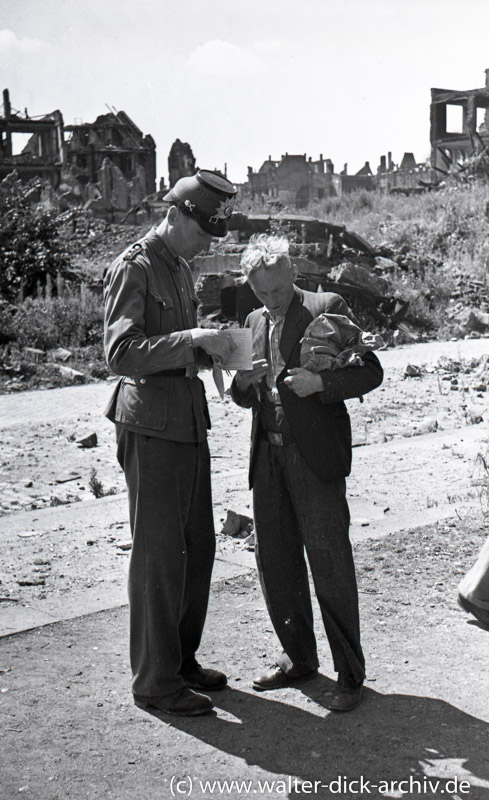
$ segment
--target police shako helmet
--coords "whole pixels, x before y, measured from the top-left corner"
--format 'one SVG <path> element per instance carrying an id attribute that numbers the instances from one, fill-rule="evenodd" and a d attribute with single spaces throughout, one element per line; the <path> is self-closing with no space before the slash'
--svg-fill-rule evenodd
<path id="1" fill-rule="evenodd" d="M 202 229 L 215 237 L 222 237 L 227 234 L 229 221 L 233 211 L 236 192 L 235 186 L 225 177 L 221 173 L 202 169 L 192 176 L 181 178 L 166 195 L 163 199 L 170 202 L 189 215 L 195 218 Z"/>

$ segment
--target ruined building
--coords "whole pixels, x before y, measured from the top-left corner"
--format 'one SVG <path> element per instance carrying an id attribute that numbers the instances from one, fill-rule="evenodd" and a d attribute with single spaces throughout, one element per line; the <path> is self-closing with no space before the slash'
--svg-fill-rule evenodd
<path id="1" fill-rule="evenodd" d="M 190 144 L 181 142 L 177 137 L 171 148 L 168 159 L 169 181 L 170 188 L 172 188 L 179 179 L 183 177 L 189 177 L 197 173 L 196 162 Z"/>
<path id="2" fill-rule="evenodd" d="M 392 153 L 388 151 L 387 160 L 385 155 L 381 155 L 379 165 L 377 169 L 376 184 L 377 188 L 389 193 L 402 193 L 407 194 L 422 191 L 424 187 L 431 185 L 431 172 L 430 165 L 424 162 L 418 163 L 415 158 L 413 153 L 409 152 L 405 152 L 400 164 L 395 164 L 392 159 Z"/>
<path id="3" fill-rule="evenodd" d="M 47 181 L 60 197 L 61 204 L 87 204 L 98 214 L 112 220 L 122 218 L 148 195 L 156 191 L 156 146 L 151 136 L 145 136 L 125 112 L 113 110 L 99 117 L 92 123 L 81 123 L 65 126 L 60 110 L 35 119 L 12 109 L 8 90 L 3 91 L 3 115 L 0 119 L 0 180 L 14 170 L 25 180 L 38 176 Z M 22 148 L 15 147 L 17 134 L 29 135 Z"/>
<path id="4" fill-rule="evenodd" d="M 453 165 L 460 165 L 470 157 L 477 154 L 484 146 L 489 146 L 489 69 L 485 69 L 486 87 L 464 91 L 432 88 L 430 116 L 431 165 L 436 174 L 433 179 L 438 180 Z"/>
<path id="5" fill-rule="evenodd" d="M 248 166 L 248 182 L 244 188 L 253 198 L 268 198 L 272 201 L 277 201 L 287 205 L 294 205 L 298 208 L 305 207 L 312 201 L 334 196 L 339 196 L 343 193 L 361 188 L 370 189 L 374 188 L 374 180 L 368 163 L 355 175 L 348 175 L 346 164 L 342 173 L 336 174 L 331 160 L 323 158 L 322 153 L 316 162 L 306 155 L 291 155 L 287 153 L 278 161 L 272 160 L 271 155 L 256 172 Z"/>
<path id="6" fill-rule="evenodd" d="M 8 90 L 3 90 L 3 114 L 0 118 L 0 180 L 15 169 L 21 178 L 27 180 L 38 176 L 48 181 L 55 189 L 59 186 L 64 156 L 64 140 L 63 117 L 58 110 L 42 117 L 30 118 L 26 111 L 24 115 L 12 110 Z M 16 140 L 23 137 L 23 148 L 20 153 L 16 152 Z"/>

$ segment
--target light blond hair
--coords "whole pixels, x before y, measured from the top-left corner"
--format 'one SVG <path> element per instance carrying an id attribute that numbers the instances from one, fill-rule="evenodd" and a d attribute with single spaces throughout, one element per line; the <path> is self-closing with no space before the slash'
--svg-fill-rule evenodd
<path id="1" fill-rule="evenodd" d="M 251 236 L 249 243 L 243 253 L 240 264 L 243 273 L 247 276 L 251 273 L 261 268 L 269 268 L 281 265 L 292 267 L 289 255 L 289 243 L 288 239 L 282 236 L 277 236 L 265 234 L 255 234 Z"/>

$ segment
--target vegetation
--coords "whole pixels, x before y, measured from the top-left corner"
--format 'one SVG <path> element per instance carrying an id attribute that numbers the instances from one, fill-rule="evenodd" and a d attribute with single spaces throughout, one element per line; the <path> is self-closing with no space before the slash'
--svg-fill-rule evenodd
<path id="1" fill-rule="evenodd" d="M 71 264 L 81 261 L 106 265 L 126 243 L 121 232 L 101 223 L 95 237 L 80 223 L 46 210 L 31 200 L 39 200 L 41 185 L 36 181 L 24 187 L 15 176 L 9 176 L 0 186 L 0 388 L 23 376 L 26 385 L 63 385 L 63 376 L 25 358 L 25 348 L 38 348 L 46 352 L 61 346 L 74 352 L 69 365 L 96 378 L 103 378 L 107 374 L 102 351 L 103 311 L 101 298 L 81 282 L 81 275 L 74 281 Z M 405 196 L 361 191 L 338 198 L 328 198 L 310 205 L 305 213 L 285 207 L 278 212 L 269 205 L 245 202 L 242 209 L 246 213 L 272 213 L 278 217 L 301 213 L 342 225 L 366 238 L 381 252 L 403 255 L 403 264 L 385 274 L 392 294 L 409 301 L 407 324 L 425 337 L 445 338 L 466 333 L 457 316 L 457 306 L 477 306 L 489 314 L 489 286 L 486 292 L 489 263 L 489 184 L 486 178 L 449 184 L 440 190 Z M 473 280 L 480 282 L 479 296 L 466 297 L 465 288 Z"/>
<path id="2" fill-rule="evenodd" d="M 408 196 L 361 191 L 335 198 L 328 198 L 309 205 L 306 215 L 345 225 L 348 230 L 358 233 L 378 248 L 387 245 L 394 251 L 408 253 L 410 265 L 408 270 L 398 270 L 388 276 L 394 294 L 410 301 L 410 308 L 407 321 L 426 330 L 432 338 L 444 338 L 461 333 L 456 322 L 450 318 L 457 288 L 470 280 L 477 280 L 486 285 L 489 268 L 489 183 L 486 178 L 465 183 L 454 182 L 438 190 Z M 255 203 L 248 209 L 256 213 L 272 213 L 266 205 Z M 298 213 L 294 208 L 282 208 L 278 216 Z"/>
<path id="3" fill-rule="evenodd" d="M 57 276 L 70 274 L 70 262 L 64 245 L 59 236 L 57 219 L 54 212 L 33 204 L 33 199 L 40 199 L 42 195 L 42 184 L 40 180 L 35 180 L 26 185 L 13 172 L 0 185 L 0 295 L 6 299 L 13 301 L 21 297 L 35 293 L 37 286 L 43 286 Z"/>

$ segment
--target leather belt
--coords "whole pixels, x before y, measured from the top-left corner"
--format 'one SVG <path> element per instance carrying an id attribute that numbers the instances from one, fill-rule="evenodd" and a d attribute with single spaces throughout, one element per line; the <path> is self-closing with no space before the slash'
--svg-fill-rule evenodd
<path id="1" fill-rule="evenodd" d="M 151 377 L 185 377 L 186 373 L 186 368 L 175 368 L 177 369 L 163 370 L 156 373 L 152 373 Z"/>
<path id="2" fill-rule="evenodd" d="M 168 384 L 165 378 L 176 377 L 186 377 L 186 368 L 181 368 L 179 369 L 161 371 L 157 373 L 153 373 L 149 375 L 138 377 L 124 377 L 122 382 L 136 386 L 140 385 L 144 386 L 146 385 L 156 388 L 168 388 Z"/>

